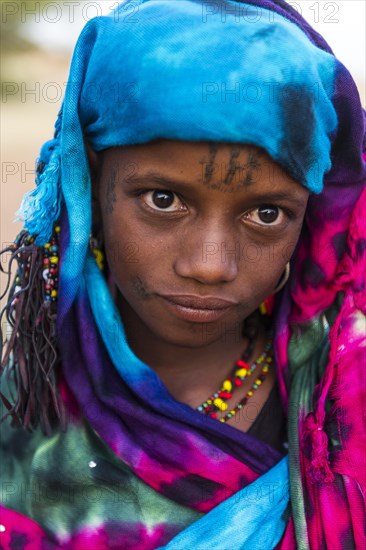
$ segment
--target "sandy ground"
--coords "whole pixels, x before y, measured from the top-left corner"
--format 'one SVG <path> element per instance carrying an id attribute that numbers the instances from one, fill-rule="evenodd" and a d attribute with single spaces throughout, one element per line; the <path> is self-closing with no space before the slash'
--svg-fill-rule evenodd
<path id="1" fill-rule="evenodd" d="M 64 84 L 67 80 L 69 65 L 69 58 L 64 56 L 58 56 L 40 52 L 34 52 L 3 59 L 2 66 L 3 79 L 2 88 L 1 119 L 1 172 L 0 195 L 0 239 L 2 249 L 6 243 L 11 243 L 22 227 L 22 222 L 14 222 L 15 214 L 19 207 L 24 193 L 34 188 L 34 173 L 35 161 L 39 153 L 40 146 L 53 136 L 53 128 L 61 102 L 61 95 L 65 88 Z M 4 289 L 5 277 L 1 274 L 0 281 L 0 289 Z M 6 267 L 7 258 L 2 258 L 2 266 Z"/>

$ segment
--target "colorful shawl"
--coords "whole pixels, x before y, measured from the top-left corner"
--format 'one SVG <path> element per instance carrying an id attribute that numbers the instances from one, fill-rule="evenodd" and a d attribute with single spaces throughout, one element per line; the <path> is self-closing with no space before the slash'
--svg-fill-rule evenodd
<path id="1" fill-rule="evenodd" d="M 22 209 L 26 227 L 40 247 L 49 239 L 54 222 L 61 217 L 60 287 L 57 314 L 57 337 L 61 358 L 59 387 L 68 412 L 68 429 L 45 435 L 40 428 L 30 433 L 21 428 L 1 427 L 4 453 L 0 536 L 2 548 L 31 550 L 37 548 L 69 549 L 208 549 L 360 549 L 365 547 L 365 420 L 362 414 L 366 391 L 364 362 L 366 299 L 364 276 L 366 265 L 366 168 L 363 159 L 364 117 L 356 87 L 346 68 L 335 58 L 326 43 L 285 2 L 268 0 L 204 2 L 189 0 L 148 0 L 139 2 L 134 24 L 126 23 L 128 1 L 107 17 L 98 17 L 87 24 L 76 47 L 63 106 L 56 124 L 55 138 L 42 148 L 36 189 L 25 198 Z M 299 242 L 291 261 L 291 279 L 276 300 L 273 323 L 276 367 L 283 405 L 288 414 L 288 458 L 256 438 L 203 415 L 173 398 L 153 370 L 139 360 L 128 346 L 121 321 L 107 283 L 88 246 L 91 223 L 90 175 L 83 142 L 84 136 L 95 150 L 159 138 L 250 143 L 263 147 L 287 172 L 312 192 Z"/>

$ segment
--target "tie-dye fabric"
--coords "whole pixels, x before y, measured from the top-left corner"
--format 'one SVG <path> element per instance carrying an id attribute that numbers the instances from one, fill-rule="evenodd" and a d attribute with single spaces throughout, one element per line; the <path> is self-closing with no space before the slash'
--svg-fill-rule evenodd
<path id="1" fill-rule="evenodd" d="M 366 547 L 365 524 L 366 428 L 362 405 L 366 397 L 365 363 L 366 269 L 366 169 L 362 154 L 364 147 L 364 117 L 356 87 L 346 68 L 335 58 L 326 43 L 285 2 L 266 0 L 206 4 L 187 0 L 147 0 L 139 4 L 139 23 L 134 27 L 123 26 L 121 8 L 108 18 L 98 18 L 86 26 L 75 52 L 68 86 L 54 141 L 43 148 L 40 158 L 47 163 L 36 190 L 23 204 L 26 225 L 41 245 L 48 238 L 52 223 L 61 214 L 61 274 L 58 313 L 58 336 L 62 359 L 60 387 L 69 412 L 68 430 L 47 437 L 40 432 L 29 434 L 20 429 L 2 428 L 4 452 L 0 543 L 8 549 L 134 549 L 229 548 L 358 550 Z M 151 368 L 139 361 L 127 344 L 121 320 L 106 282 L 88 248 L 91 218 L 89 173 L 83 143 L 83 133 L 97 150 L 113 145 L 148 141 L 157 137 L 254 143 L 261 146 L 312 192 L 300 239 L 291 261 L 291 279 L 276 300 L 274 317 L 276 369 L 283 403 L 288 415 L 288 459 L 254 436 L 204 416 L 174 399 Z M 199 75 L 186 69 L 200 66 L 192 53 L 199 51 L 219 82 L 231 72 L 243 73 L 240 54 L 246 52 L 250 67 L 255 56 L 264 55 L 247 77 L 258 83 L 291 84 L 307 92 L 315 82 L 320 95 L 307 94 L 284 101 L 250 104 L 215 102 L 198 112 L 190 94 Z M 110 70 L 129 83 L 140 77 L 142 94 L 137 117 L 132 104 L 124 102 L 111 112 L 104 101 L 91 101 L 92 84 L 107 77 L 106 61 Z M 164 95 L 150 83 L 176 71 L 183 94 L 173 88 Z M 223 5 L 247 9 L 247 21 L 234 22 L 238 12 L 225 11 L 231 30 L 214 20 Z M 257 8 L 268 21 L 248 22 Z M 209 40 L 212 48 L 199 48 Z M 282 54 L 271 64 L 275 51 Z M 238 49 L 230 54 L 234 42 Z"/>

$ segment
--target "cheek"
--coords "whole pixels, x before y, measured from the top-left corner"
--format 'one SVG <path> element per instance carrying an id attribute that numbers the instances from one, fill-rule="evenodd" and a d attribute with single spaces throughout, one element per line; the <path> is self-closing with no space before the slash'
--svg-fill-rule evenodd
<path id="1" fill-rule="evenodd" d="M 131 292 L 139 294 L 138 281 L 143 281 L 144 287 L 148 288 L 152 285 L 152 281 L 163 280 L 170 271 L 170 246 L 168 241 L 171 235 L 154 235 L 151 230 L 137 223 L 135 217 L 125 210 L 122 217 L 117 214 L 104 218 L 104 232 L 105 250 L 109 267 L 116 282 L 122 292 Z"/>
<path id="2" fill-rule="evenodd" d="M 290 233 L 286 238 L 280 239 L 270 242 L 257 243 L 249 242 L 241 243 L 238 281 L 242 288 L 248 290 L 250 288 L 252 297 L 260 301 L 269 295 L 277 285 L 284 271 L 286 264 L 291 258 L 297 246 L 301 226 Z"/>

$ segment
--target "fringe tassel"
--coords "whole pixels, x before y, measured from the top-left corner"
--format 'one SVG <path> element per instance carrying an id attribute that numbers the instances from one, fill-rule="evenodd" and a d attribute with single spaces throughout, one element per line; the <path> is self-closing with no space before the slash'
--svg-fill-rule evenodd
<path id="1" fill-rule="evenodd" d="M 16 213 L 17 219 L 23 221 L 25 226 L 31 235 L 37 235 L 35 243 L 40 246 L 48 241 L 52 233 L 52 229 L 55 222 L 60 217 L 60 198 L 61 194 L 60 189 L 60 149 L 57 140 L 53 140 L 52 151 L 49 161 L 46 165 L 41 161 L 38 166 L 37 170 L 39 174 L 37 188 L 24 195 L 20 208 Z"/>
<path id="2" fill-rule="evenodd" d="M 60 137 L 62 121 L 62 114 L 63 108 L 61 107 L 55 126 L 55 134 L 54 139 L 50 140 L 43 145 L 37 167 L 36 174 L 36 188 L 24 196 L 20 207 L 16 214 L 16 221 L 24 221 L 24 227 L 28 230 L 31 235 L 36 235 L 35 244 L 42 247 L 49 239 L 51 235 L 53 226 L 60 215 L 61 191 L 61 168 Z"/>
<path id="3" fill-rule="evenodd" d="M 314 413 L 309 413 L 305 420 L 305 437 L 311 448 L 311 452 L 310 465 L 307 470 L 310 479 L 312 483 L 328 483 L 334 481 L 334 475 L 330 468 L 328 446 L 328 438 L 321 424 Z"/>
<path id="4" fill-rule="evenodd" d="M 0 269 L 8 275 L 8 281 L 1 299 L 6 295 L 10 287 L 12 267 L 15 261 L 18 267 L 16 277 L 11 286 L 7 303 L 0 313 L 1 334 L 0 351 L 3 358 L 1 364 L 0 375 L 6 379 L 9 397 L 0 392 L 0 397 L 8 411 L 1 420 L 9 416 L 12 416 L 12 427 L 21 425 L 31 431 L 40 424 L 46 435 L 51 435 L 54 424 L 60 424 L 62 429 L 66 426 L 64 405 L 58 391 L 56 375 L 59 361 L 56 346 L 56 303 L 45 301 L 43 271 L 43 249 L 35 245 L 34 240 L 24 229 L 17 238 L 14 244 L 2 251 L 0 255 L 10 254 L 8 271 L 4 271 L 0 263 Z M 11 329 L 9 339 L 3 340 L 3 326 Z M 5 315 L 7 323 L 3 323 Z"/>
<path id="5" fill-rule="evenodd" d="M 310 465 L 307 470 L 310 479 L 312 483 L 326 483 L 334 481 L 334 475 L 330 468 L 328 446 L 329 442 L 328 437 L 324 430 L 325 412 L 325 403 L 333 378 L 337 357 L 338 337 L 344 312 L 344 303 L 329 333 L 330 349 L 328 363 L 325 372 L 321 381 L 316 387 L 314 395 L 314 412 L 309 413 L 305 418 L 304 429 L 304 444 L 305 448 L 310 448 Z"/>

